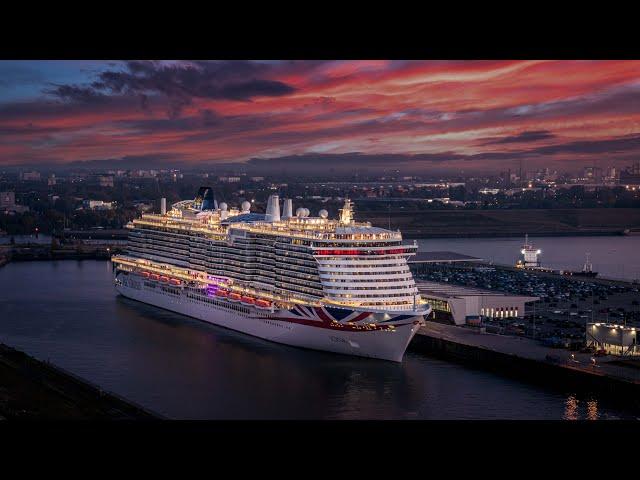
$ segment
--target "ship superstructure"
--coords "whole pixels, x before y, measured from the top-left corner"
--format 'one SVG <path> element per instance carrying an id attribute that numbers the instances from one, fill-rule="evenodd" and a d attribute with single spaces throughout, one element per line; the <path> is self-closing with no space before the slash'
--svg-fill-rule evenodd
<path id="1" fill-rule="evenodd" d="M 534 269 L 541 269 L 541 264 L 539 258 L 540 253 L 541 255 L 541 250 L 534 247 L 528 240 L 528 235 L 525 235 L 525 241 L 520 252 L 521 253 L 521 257 L 518 261 L 515 266 L 519 268 Z"/>
<path id="2" fill-rule="evenodd" d="M 417 252 L 416 244 L 404 244 L 400 232 L 374 227 L 367 222 L 355 222 L 352 202 L 346 199 L 338 219 L 329 219 L 326 209 L 313 218 L 308 209 L 299 208 L 293 213 L 292 200 L 286 199 L 281 213 L 279 196 L 271 195 L 264 214 L 252 212 L 250 202 L 243 202 L 240 208 L 230 208 L 224 203 L 217 204 L 210 187 L 202 187 L 195 199 L 176 203 L 168 212 L 162 207 L 160 214 L 146 214 L 127 225 L 131 230 L 126 254 L 113 257 L 116 287 L 125 296 L 263 338 L 297 346 L 400 361 L 407 345 L 431 308 L 420 298 L 406 259 Z"/>

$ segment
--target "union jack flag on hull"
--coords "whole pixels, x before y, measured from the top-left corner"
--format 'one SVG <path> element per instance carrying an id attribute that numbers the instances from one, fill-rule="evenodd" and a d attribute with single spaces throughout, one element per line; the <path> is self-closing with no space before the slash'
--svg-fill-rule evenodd
<path id="1" fill-rule="evenodd" d="M 402 325 L 410 323 L 414 320 L 416 315 L 411 315 L 403 314 L 395 315 L 386 313 L 372 312 L 342 308 L 323 306 L 318 307 L 297 305 L 288 312 L 299 318 L 321 322 L 336 322 L 342 324 L 358 324 L 371 323 L 389 325 Z"/>

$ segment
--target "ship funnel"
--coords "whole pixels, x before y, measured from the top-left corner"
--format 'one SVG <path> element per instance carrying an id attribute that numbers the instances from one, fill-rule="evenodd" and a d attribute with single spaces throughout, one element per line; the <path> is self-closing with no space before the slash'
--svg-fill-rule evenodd
<path id="1" fill-rule="evenodd" d="M 280 214 L 279 195 L 271 195 L 267 202 L 267 206 L 265 220 L 272 222 L 280 221 L 281 217 Z"/>
<path id="2" fill-rule="evenodd" d="M 167 214 L 166 213 L 166 198 L 162 197 L 160 201 L 160 213 L 163 215 Z"/>
<path id="3" fill-rule="evenodd" d="M 293 199 L 285 199 L 284 202 L 283 213 L 282 217 L 283 219 L 287 219 L 293 217 L 292 200 Z"/>

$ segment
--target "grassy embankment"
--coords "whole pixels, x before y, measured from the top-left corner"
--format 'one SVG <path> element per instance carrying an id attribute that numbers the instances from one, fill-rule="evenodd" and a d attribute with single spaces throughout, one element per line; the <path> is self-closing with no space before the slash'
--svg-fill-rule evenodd
<path id="1" fill-rule="evenodd" d="M 371 221 L 374 225 L 386 228 L 390 222 L 391 229 L 400 229 L 406 238 L 461 237 L 487 237 L 531 235 L 567 236 L 576 235 L 612 235 L 621 234 L 626 229 L 640 227 L 640 209 L 615 209 L 574 209 L 540 210 L 435 210 L 416 212 L 392 211 L 390 217 L 387 212 L 357 212 L 357 219 Z"/>

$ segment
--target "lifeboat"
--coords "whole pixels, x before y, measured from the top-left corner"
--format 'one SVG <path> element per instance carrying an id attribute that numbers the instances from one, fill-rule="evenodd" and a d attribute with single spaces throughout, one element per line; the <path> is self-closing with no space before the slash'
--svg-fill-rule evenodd
<path id="1" fill-rule="evenodd" d="M 161 282 L 169 282 L 169 277 L 165 276 L 161 276 L 160 279 Z"/>
<path id="2" fill-rule="evenodd" d="M 237 293 L 230 293 L 228 297 L 230 301 L 232 301 L 236 302 L 241 300 L 241 295 Z"/>
<path id="3" fill-rule="evenodd" d="M 150 277 L 150 273 L 145 271 L 146 272 L 141 272 L 141 274 L 144 278 L 148 278 Z"/>
<path id="4" fill-rule="evenodd" d="M 160 276 L 158 274 L 152 273 L 150 275 L 150 279 L 155 280 L 156 280 L 156 281 L 160 279 Z"/>
<path id="5" fill-rule="evenodd" d="M 262 299 L 258 299 L 260 300 L 256 300 L 255 304 L 257 308 L 264 309 L 270 309 L 272 305 L 272 304 L 270 301 Z"/>
<path id="6" fill-rule="evenodd" d="M 216 292 L 216 296 L 221 297 L 225 297 L 229 296 L 229 292 L 225 290 L 219 290 Z"/>
<path id="7" fill-rule="evenodd" d="M 177 279 L 172 279 L 174 278 L 170 279 L 170 283 L 175 286 L 179 286 L 181 285 L 181 281 Z"/>
<path id="8" fill-rule="evenodd" d="M 251 305 L 255 304 L 256 300 L 252 297 L 247 296 L 243 296 L 240 301 L 244 304 Z"/>

